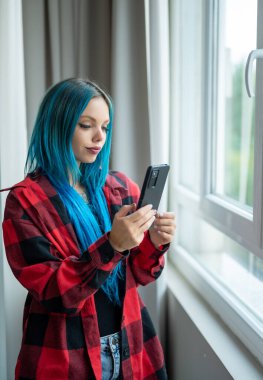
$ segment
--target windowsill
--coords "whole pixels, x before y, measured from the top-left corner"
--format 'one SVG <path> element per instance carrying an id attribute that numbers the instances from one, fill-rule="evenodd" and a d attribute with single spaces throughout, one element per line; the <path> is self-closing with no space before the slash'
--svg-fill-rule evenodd
<path id="1" fill-rule="evenodd" d="M 211 274 L 217 281 L 221 283 L 223 287 L 227 287 L 228 291 L 232 293 L 234 297 L 237 297 L 243 306 L 248 309 L 258 322 L 257 326 L 259 331 L 261 331 L 261 335 L 263 335 L 263 302 L 259 302 L 259 300 L 263 300 L 263 281 L 259 279 L 246 268 L 241 265 L 226 252 L 218 253 L 220 252 L 210 252 L 202 255 L 197 255 L 196 258 Z"/>
<path id="2" fill-rule="evenodd" d="M 209 275 L 203 275 L 201 266 L 191 257 L 181 249 L 177 247 L 176 252 L 176 267 L 170 264 L 167 271 L 167 283 L 169 288 L 218 357 L 234 379 L 262 379 L 263 371 L 262 339 L 251 326 L 248 326 L 240 316 L 237 310 L 233 309 L 229 304 L 213 285 L 209 280 Z M 227 325 L 223 322 L 222 318 L 227 321 Z M 237 336 L 243 341 L 241 342 L 237 337 Z"/>

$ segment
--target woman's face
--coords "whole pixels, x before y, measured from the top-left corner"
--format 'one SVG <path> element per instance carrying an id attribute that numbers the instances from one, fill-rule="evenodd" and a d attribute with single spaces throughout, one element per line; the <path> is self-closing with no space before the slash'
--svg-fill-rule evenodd
<path id="1" fill-rule="evenodd" d="M 76 127 L 73 135 L 72 146 L 73 151 L 78 164 L 83 163 L 92 163 L 96 160 L 97 156 L 105 143 L 108 130 L 108 125 L 110 121 L 109 112 L 109 108 L 105 100 L 101 97 L 96 97 L 91 99 L 81 116 Z"/>

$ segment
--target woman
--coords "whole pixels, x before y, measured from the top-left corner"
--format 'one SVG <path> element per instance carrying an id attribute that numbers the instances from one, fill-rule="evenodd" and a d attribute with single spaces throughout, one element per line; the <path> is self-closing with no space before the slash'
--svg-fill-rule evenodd
<path id="1" fill-rule="evenodd" d="M 108 171 L 112 128 L 112 106 L 110 98 L 94 83 L 78 79 L 69 79 L 61 82 L 49 89 L 40 106 L 29 148 L 26 166 L 27 174 L 25 179 L 11 188 L 7 198 L 3 225 L 4 239 L 8 261 L 16 278 L 28 291 L 23 318 L 23 338 L 15 372 L 15 379 L 59 380 L 114 379 L 165 379 L 166 375 L 162 350 L 147 311 L 137 291 L 138 284 L 145 285 L 158 278 L 164 266 L 164 256 L 175 231 L 174 215 L 168 212 L 158 216 L 150 204 L 136 211 L 136 204 L 140 193 L 137 185 L 121 173 Z"/>

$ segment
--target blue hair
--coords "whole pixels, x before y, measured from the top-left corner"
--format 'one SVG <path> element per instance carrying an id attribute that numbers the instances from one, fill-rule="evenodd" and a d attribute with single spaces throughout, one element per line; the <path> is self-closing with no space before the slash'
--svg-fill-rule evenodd
<path id="1" fill-rule="evenodd" d="M 47 176 L 57 191 L 65 206 L 76 233 L 82 253 L 105 233 L 111 230 L 111 221 L 103 189 L 109 169 L 109 162 L 112 131 L 113 109 L 110 97 L 96 84 L 92 82 L 74 78 L 62 81 L 50 88 L 43 99 L 38 112 L 28 151 L 25 169 L 26 173 L 34 173 L 40 170 Z M 72 147 L 72 140 L 75 128 L 81 115 L 93 97 L 102 97 L 108 105 L 110 120 L 108 127 L 107 137 L 104 146 L 93 163 L 82 163 L 78 166 Z M 124 279 L 123 268 L 120 262 L 101 287 L 111 302 L 121 305 L 119 289 L 119 282 Z M 85 203 L 83 199 L 73 187 L 78 181 L 85 187 L 89 200 L 89 204 Z M 69 172 L 72 177 L 73 186 L 70 185 Z"/>

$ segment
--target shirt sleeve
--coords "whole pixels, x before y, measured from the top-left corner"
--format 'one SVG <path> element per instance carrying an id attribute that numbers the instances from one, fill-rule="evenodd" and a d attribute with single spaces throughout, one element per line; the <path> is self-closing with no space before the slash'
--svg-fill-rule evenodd
<path id="1" fill-rule="evenodd" d="M 131 250 L 131 253 L 128 259 L 131 269 L 135 279 L 139 285 L 146 285 L 151 282 L 155 281 L 161 274 L 164 267 L 165 261 L 164 255 L 167 251 L 170 245 L 171 244 L 167 244 L 157 249 L 156 249 L 150 239 L 148 230 L 145 234 L 144 238 L 140 245 Z"/>
<path id="2" fill-rule="evenodd" d="M 63 256 L 30 218 L 25 219 L 13 217 L 6 217 L 3 222 L 3 231 L 4 241 L 7 259 L 12 270 L 18 281 L 31 293 L 33 297 L 50 311 L 62 313 L 76 313 L 82 308 L 87 298 L 96 292 L 104 282 L 119 262 L 124 259 L 128 252 L 121 253 L 114 250 L 110 244 L 108 238 L 108 234 L 105 234 L 88 248 L 81 257 L 75 254 Z M 6 209 L 9 207 L 14 207 L 14 200 L 12 196 L 7 198 Z M 18 201 L 16 203 L 17 211 L 16 215 L 20 215 L 21 207 Z"/>
<path id="3" fill-rule="evenodd" d="M 143 240 L 139 246 L 132 249 L 129 256 L 127 261 L 130 266 L 131 270 L 136 281 L 138 285 L 146 285 L 151 282 L 155 281 L 161 274 L 164 267 L 165 261 L 164 255 L 169 248 L 170 244 L 166 244 L 158 249 L 157 250 L 151 241 L 150 236 L 148 231 L 146 231 Z M 133 202 L 138 203 L 139 198 L 140 194 L 140 190 L 137 184 L 125 176 L 125 180 L 129 195 L 131 196 Z"/>

